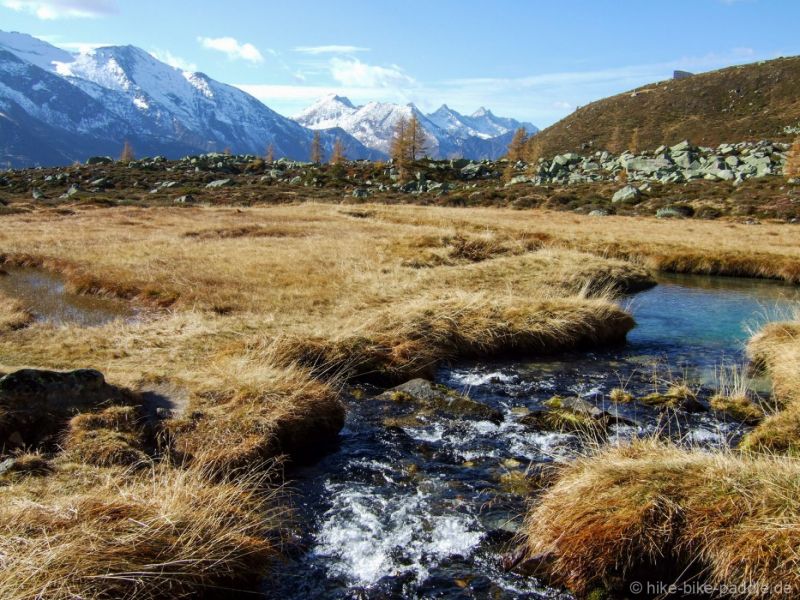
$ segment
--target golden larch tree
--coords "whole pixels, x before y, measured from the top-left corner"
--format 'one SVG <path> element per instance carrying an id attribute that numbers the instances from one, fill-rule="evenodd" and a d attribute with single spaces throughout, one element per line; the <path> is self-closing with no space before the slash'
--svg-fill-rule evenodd
<path id="1" fill-rule="evenodd" d="M 518 128 L 515 132 L 510 143 L 509 142 L 507 153 L 508 158 L 513 162 L 524 161 L 525 157 L 528 138 L 526 130 L 523 128 Z"/>
<path id="2" fill-rule="evenodd" d="M 395 125 L 390 147 L 390 156 L 397 165 L 400 166 L 406 162 L 407 152 L 407 135 L 408 123 L 405 118 L 400 118 Z"/>
<path id="3" fill-rule="evenodd" d="M 273 163 L 275 155 L 274 150 L 274 146 L 273 144 L 269 144 L 266 150 L 265 157 L 265 162 L 269 163 Z"/>
<path id="4" fill-rule="evenodd" d="M 322 161 L 322 149 L 320 137 L 320 133 L 315 131 L 312 139 L 310 157 L 311 162 L 319 165 Z"/>
<path id="5" fill-rule="evenodd" d="M 120 156 L 120 161 L 125 162 L 129 162 L 135 160 L 135 156 L 134 151 L 132 146 L 128 140 L 125 140 L 122 152 Z"/>
<path id="6" fill-rule="evenodd" d="M 407 152 L 407 159 L 413 162 L 419 158 L 424 157 L 427 153 L 427 142 L 424 129 L 416 116 L 412 114 L 411 118 L 406 129 L 407 142 L 406 146 Z"/>
<path id="7" fill-rule="evenodd" d="M 343 163 L 346 159 L 345 148 L 343 143 L 339 137 L 337 137 L 334 143 L 330 161 L 331 165 L 339 165 Z"/>

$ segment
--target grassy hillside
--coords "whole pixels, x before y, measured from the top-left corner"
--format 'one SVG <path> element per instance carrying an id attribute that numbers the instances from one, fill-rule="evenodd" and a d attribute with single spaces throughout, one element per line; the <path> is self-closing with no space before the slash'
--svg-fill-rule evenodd
<path id="1" fill-rule="evenodd" d="M 774 141 L 790 141 L 798 134 L 785 132 L 785 126 L 797 127 L 800 123 L 800 57 L 790 57 L 733 67 L 694 76 L 686 79 L 662 81 L 589 104 L 536 135 L 530 142 L 532 157 L 549 156 L 568 151 L 607 150 L 614 152 L 651 150 L 661 145 L 673 145 L 685 139 L 699 145 L 715 146 L 721 143 L 767 139 Z"/>

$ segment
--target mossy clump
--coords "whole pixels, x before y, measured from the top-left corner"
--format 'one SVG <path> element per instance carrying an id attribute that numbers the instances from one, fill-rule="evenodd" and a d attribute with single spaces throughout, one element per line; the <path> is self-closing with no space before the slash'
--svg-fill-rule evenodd
<path id="1" fill-rule="evenodd" d="M 640 398 L 639 401 L 644 404 L 655 408 L 677 410 L 686 410 L 692 412 L 702 410 L 702 406 L 697 399 L 697 394 L 690 388 L 683 384 L 677 384 L 669 387 L 666 392 L 655 392 Z"/>
<path id="2" fill-rule="evenodd" d="M 718 394 L 709 399 L 709 405 L 714 411 L 727 414 L 734 419 L 748 425 L 756 425 L 763 420 L 764 416 L 763 410 L 749 398 L 745 395 L 741 395 L 727 396 L 722 394 Z"/>
<path id="3" fill-rule="evenodd" d="M 609 398 L 612 402 L 617 403 L 629 403 L 634 400 L 634 396 L 621 388 L 613 388 L 609 394 Z"/>

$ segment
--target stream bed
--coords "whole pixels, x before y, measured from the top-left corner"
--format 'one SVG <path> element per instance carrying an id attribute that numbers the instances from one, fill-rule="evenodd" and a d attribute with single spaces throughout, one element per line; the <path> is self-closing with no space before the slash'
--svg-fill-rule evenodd
<path id="1" fill-rule="evenodd" d="M 607 394 L 620 386 L 639 398 L 677 379 L 700 391 L 700 398 L 707 398 L 719 384 L 720 373 L 741 368 L 745 341 L 763 322 L 789 317 L 799 298 L 797 288 L 779 283 L 716 277 L 663 276 L 656 287 L 622 300 L 638 321 L 625 347 L 529 360 L 461 363 L 441 368 L 435 380 L 503 412 L 502 422 L 439 418 L 403 426 L 385 427 L 385 420 L 397 413 L 396 402 L 373 398 L 380 390 L 363 389 L 364 396 L 349 400 L 347 420 L 338 449 L 313 466 L 295 471 L 293 489 L 299 521 L 311 525 L 293 558 L 277 569 L 280 575 L 265 586 L 268 598 L 572 598 L 569 594 L 540 586 L 537 581 L 501 571 L 500 562 L 522 521 L 526 505 L 525 493 L 514 486 L 522 474 L 552 462 L 568 460 L 584 449 L 584 440 L 572 433 L 532 430 L 519 421 L 528 411 L 540 409 L 551 396 L 579 397 L 624 417 L 625 424 L 611 425 L 608 442 L 661 433 L 682 443 L 712 447 L 733 443 L 744 432 L 742 424 L 707 411 L 669 416 L 641 404 L 612 405 Z M 767 381 L 751 383 L 765 393 Z"/>

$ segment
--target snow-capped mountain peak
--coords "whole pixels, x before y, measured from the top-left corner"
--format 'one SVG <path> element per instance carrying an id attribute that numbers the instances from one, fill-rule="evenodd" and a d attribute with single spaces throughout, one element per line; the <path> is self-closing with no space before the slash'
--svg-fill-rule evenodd
<path id="1" fill-rule="evenodd" d="M 292 120 L 278 114 L 256 99 L 238 88 L 216 81 L 201 73 L 186 72 L 163 63 L 147 52 L 134 46 L 109 46 L 72 54 L 29 36 L 0 32 L 0 110 L 11 119 L 27 124 L 28 129 L 17 129 L 0 138 L 0 159 L 13 160 L 13 164 L 82 160 L 91 153 L 116 154 L 126 138 L 132 142 L 137 151 L 175 156 L 196 152 L 219 151 L 229 147 L 235 152 L 262 153 L 271 145 L 276 155 L 297 159 L 308 159 L 313 133 Z M 380 154 L 365 147 L 341 130 L 321 134 L 323 146 L 328 152 L 337 136 L 344 142 L 347 155 L 353 158 L 381 158 Z M 336 103 L 348 110 L 356 110 L 346 98 L 336 97 Z M 48 140 L 58 140 L 59 148 L 47 148 Z M 39 132 L 49 136 L 39 140 Z"/>
<path id="2" fill-rule="evenodd" d="M 69 62 L 74 59 L 70 53 L 29 35 L 21 33 L 0 31 L 0 48 L 5 49 L 24 61 L 33 64 L 42 69 L 53 71 L 55 63 L 64 62 Z"/>
<path id="3" fill-rule="evenodd" d="M 415 115 L 425 132 L 428 154 L 434 157 L 465 156 L 476 158 L 487 157 L 494 158 L 504 153 L 508 142 L 505 138 L 519 127 L 524 127 L 532 133 L 538 130 L 533 126 L 510 119 L 496 118 L 489 110 L 482 108 L 468 118 L 444 104 L 434 112 L 426 115 L 413 103 L 397 104 L 375 101 L 356 107 L 346 99 L 331 94 L 320 99 L 294 118 L 301 124 L 312 129 L 340 127 L 349 133 L 368 147 L 388 153 L 398 120 L 402 118 L 407 120 Z"/>
<path id="4" fill-rule="evenodd" d="M 325 129 L 339 126 L 339 121 L 359 110 L 348 98 L 334 94 L 328 94 L 317 101 L 298 115 L 294 117 L 294 120 L 306 127 L 314 129 Z"/>

